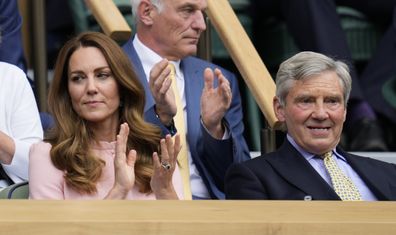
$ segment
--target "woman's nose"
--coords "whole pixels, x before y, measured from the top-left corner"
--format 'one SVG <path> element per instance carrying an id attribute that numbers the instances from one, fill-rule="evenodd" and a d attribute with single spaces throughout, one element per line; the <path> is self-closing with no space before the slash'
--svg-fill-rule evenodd
<path id="1" fill-rule="evenodd" d="M 89 77 L 87 80 L 87 93 L 90 94 L 96 94 L 97 92 L 97 88 L 96 83 L 94 79 L 94 78 Z"/>

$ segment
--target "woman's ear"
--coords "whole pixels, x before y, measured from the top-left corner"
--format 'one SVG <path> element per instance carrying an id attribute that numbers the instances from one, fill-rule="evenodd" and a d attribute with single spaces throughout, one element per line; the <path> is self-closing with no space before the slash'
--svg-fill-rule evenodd
<path id="1" fill-rule="evenodd" d="M 149 0 L 142 0 L 139 5 L 138 8 L 137 12 L 138 16 L 137 19 L 146 25 L 152 25 L 153 23 L 153 17 L 156 10 L 157 9 L 153 6 Z"/>

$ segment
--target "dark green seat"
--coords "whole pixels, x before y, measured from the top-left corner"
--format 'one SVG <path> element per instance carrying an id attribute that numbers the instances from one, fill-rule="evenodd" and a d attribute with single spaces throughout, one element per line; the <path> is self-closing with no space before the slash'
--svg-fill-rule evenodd
<path id="1" fill-rule="evenodd" d="M 0 191 L 0 199 L 28 199 L 29 197 L 29 187 L 28 182 L 20 182 L 22 183 L 17 183 L 9 186 Z"/>
<path id="2" fill-rule="evenodd" d="M 92 12 L 88 9 L 83 0 L 68 0 L 69 5 L 74 23 L 75 28 L 75 32 L 78 33 L 88 31 L 100 31 L 100 27 L 92 14 Z M 133 20 L 130 0 L 113 0 L 115 4 L 118 8 L 124 17 L 131 28 L 133 24 Z"/>
<path id="3" fill-rule="evenodd" d="M 341 25 L 346 34 L 347 42 L 351 52 L 352 59 L 356 62 L 361 62 L 368 61 L 371 57 L 375 49 L 381 34 L 382 30 L 368 20 L 364 14 L 354 9 L 348 7 L 340 6 L 336 8 L 341 20 Z M 274 18 L 270 18 L 263 22 L 263 35 L 259 37 L 265 41 L 260 43 L 257 48 L 259 52 L 263 57 L 264 63 L 271 69 L 276 69 L 278 65 L 286 59 L 297 53 L 299 50 L 288 30 L 286 24 Z"/>

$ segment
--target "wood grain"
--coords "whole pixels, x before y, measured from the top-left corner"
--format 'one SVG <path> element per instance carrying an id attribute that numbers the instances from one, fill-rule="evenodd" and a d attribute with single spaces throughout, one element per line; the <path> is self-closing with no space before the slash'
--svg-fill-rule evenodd
<path id="1" fill-rule="evenodd" d="M 381 235 L 396 234 L 396 204 L 392 202 L 346 202 L 324 201 L 50 201 L 16 200 L 0 200 L 0 230 L 2 234 L 15 235 L 54 234 L 58 235 L 75 234 L 99 235 L 104 234 L 143 234 L 147 235 L 162 234 L 172 234 L 176 235 L 195 234 L 201 235 L 218 234 L 238 235 L 245 234 L 275 234 L 279 235 L 322 234 L 372 234 Z"/>
<path id="2" fill-rule="evenodd" d="M 112 0 L 85 0 L 88 7 L 103 30 L 105 34 L 110 36 L 112 38 L 117 41 L 125 41 L 129 39 L 132 31 L 128 24 L 117 7 Z"/>

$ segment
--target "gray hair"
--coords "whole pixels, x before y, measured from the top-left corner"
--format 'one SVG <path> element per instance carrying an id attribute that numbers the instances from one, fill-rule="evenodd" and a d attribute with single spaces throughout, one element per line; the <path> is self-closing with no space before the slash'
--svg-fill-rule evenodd
<path id="1" fill-rule="evenodd" d="M 276 76 L 276 95 L 279 100 L 279 102 L 283 107 L 286 103 L 286 98 L 295 81 L 309 79 L 310 76 L 314 75 L 318 75 L 328 71 L 334 71 L 340 79 L 340 83 L 343 88 L 343 96 L 346 106 L 351 90 L 352 82 L 348 66 L 344 62 L 336 60 L 322 54 L 308 51 L 301 52 L 284 61 L 280 66 Z"/>
<path id="2" fill-rule="evenodd" d="M 130 0 L 132 9 L 132 13 L 134 18 L 136 22 L 138 22 L 137 13 L 137 11 L 138 7 L 142 0 Z M 163 0 L 150 0 L 150 1 L 158 10 L 160 13 L 163 9 Z"/>

